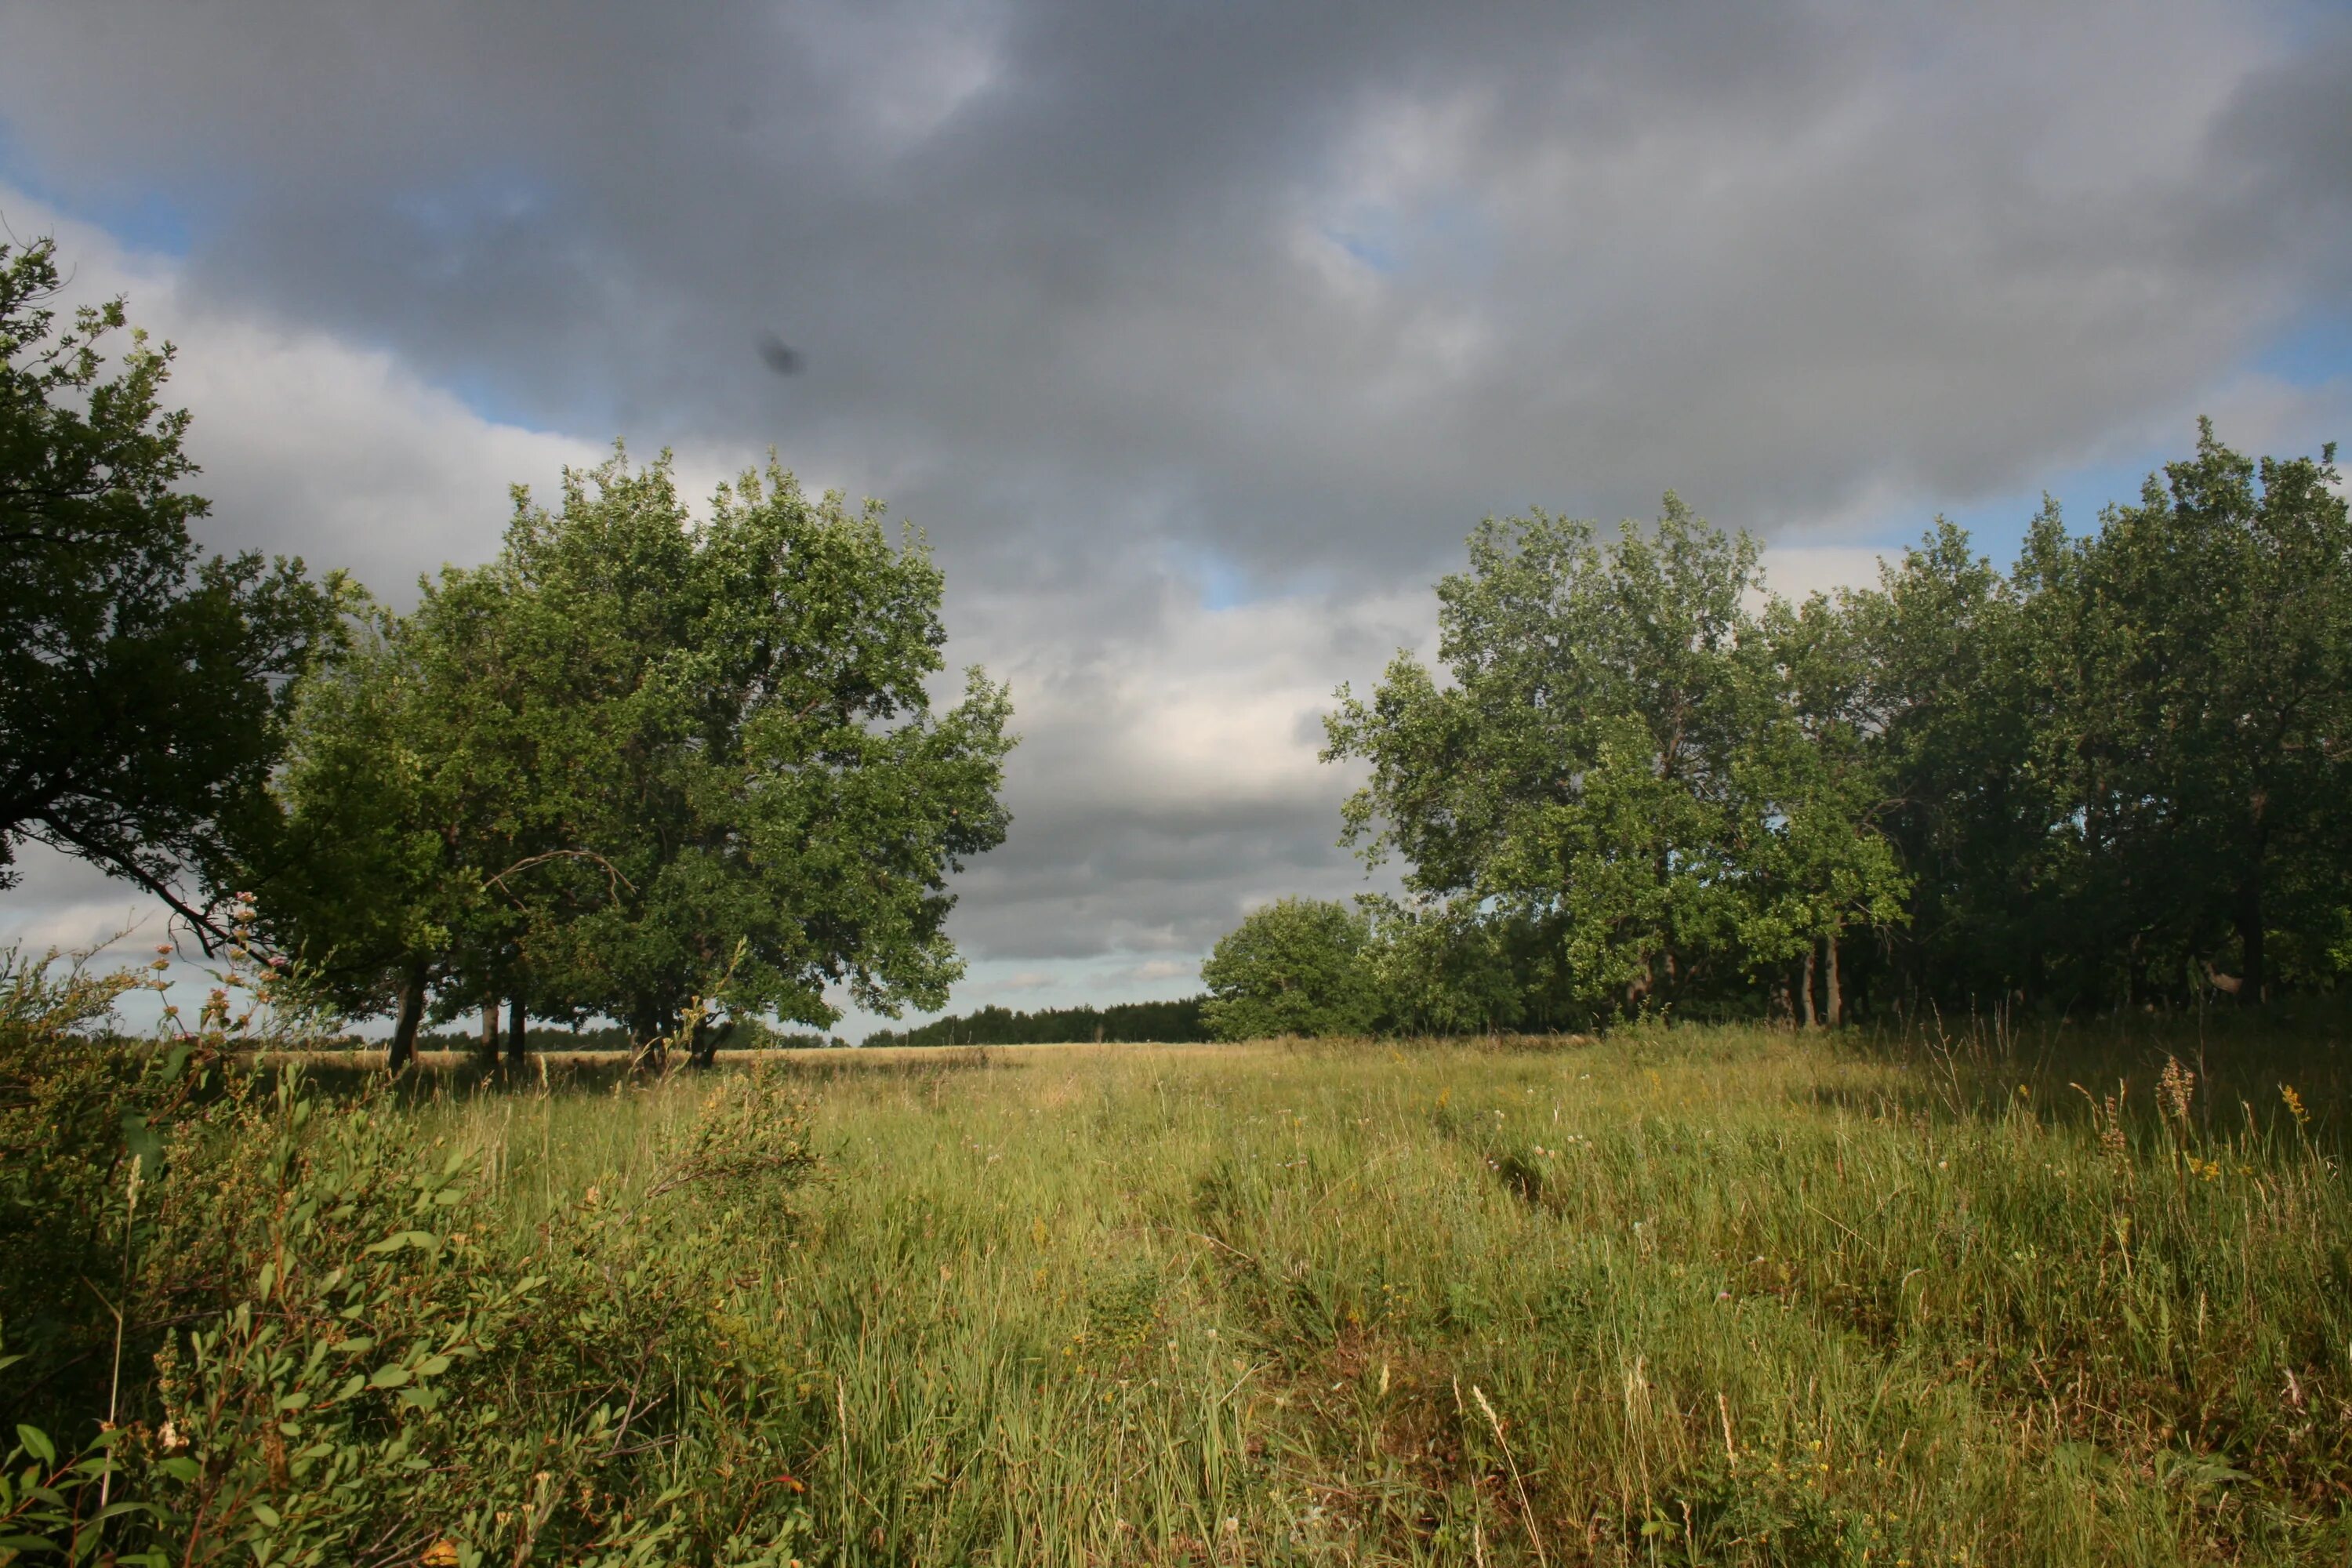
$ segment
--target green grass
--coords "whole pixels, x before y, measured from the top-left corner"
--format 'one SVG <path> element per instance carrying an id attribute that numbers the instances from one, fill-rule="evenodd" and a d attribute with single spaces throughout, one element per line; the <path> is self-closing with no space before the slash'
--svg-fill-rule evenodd
<path id="1" fill-rule="evenodd" d="M 2341 1171 L 2344 1070 L 2330 1037 L 2102 1032 L 1890 1044 L 1684 1028 L 1571 1045 L 1024 1048 L 967 1053 L 793 1053 L 825 1163 L 793 1235 L 744 1234 L 739 1268 L 706 1308 L 733 1354 L 795 1390 L 789 1472 L 832 1559 L 846 1563 L 2344 1563 L 2352 1466 L 2352 1213 Z M 647 1179 L 660 1134 L 690 1122 L 703 1085 L 688 1075 L 648 1091 L 562 1077 L 512 1092 L 446 1078 L 415 1106 L 428 1133 L 482 1152 L 520 1247 L 550 1208 L 587 1192 L 622 1201 Z M 2158 1102 L 2168 1052 L 2200 1073 L 2183 1116 Z"/>

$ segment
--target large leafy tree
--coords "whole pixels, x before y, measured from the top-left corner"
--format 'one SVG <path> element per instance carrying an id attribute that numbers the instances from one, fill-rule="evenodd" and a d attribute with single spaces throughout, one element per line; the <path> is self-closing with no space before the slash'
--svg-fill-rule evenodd
<path id="1" fill-rule="evenodd" d="M 1860 646 L 1864 681 L 1860 721 L 1885 795 L 1876 818 L 1908 879 L 1906 929 L 1894 944 L 1895 979 L 1910 1003 L 1992 1004 L 2014 990 L 2042 991 L 2051 943 L 2063 928 L 2052 901 L 2051 826 L 2065 812 L 2062 795 L 2032 760 L 2048 700 L 2036 674 L 2024 604 L 2031 591 L 1997 572 L 1957 526 L 1940 519 L 1925 538 L 1882 571 L 1877 587 L 1844 595 L 1843 607 Z"/>
<path id="2" fill-rule="evenodd" d="M 173 351 L 136 332 L 110 377 L 104 341 L 127 324 L 121 300 L 58 315 L 59 274 L 52 241 L 0 249 L 0 886 L 8 885 L 14 849 L 26 840 L 46 843 L 138 883 L 191 922 L 206 944 L 223 933 L 211 910 L 247 833 L 260 823 L 268 773 L 279 752 L 289 681 L 338 630 L 341 588 L 306 581 L 299 561 L 201 557 L 189 531 L 207 504 L 180 487 L 195 470 L 183 448 L 188 416 L 160 403 Z"/>
<path id="3" fill-rule="evenodd" d="M 346 654 L 309 676 L 292 720 L 288 758 L 275 785 L 282 812 L 276 871 L 259 879 L 263 910 L 275 936 L 299 950 L 308 979 L 339 1007 L 359 1015 L 397 1009 L 390 1056 L 395 1068 L 408 1059 L 432 992 L 441 992 L 444 1012 L 482 1000 L 492 976 L 512 981 L 521 909 L 518 818 L 533 809 L 535 792 L 514 740 L 518 718 L 502 662 L 485 655 L 485 629 L 503 625 L 507 595 L 490 571 L 448 571 L 425 586 L 419 608 L 405 617 L 378 613 Z"/>
<path id="4" fill-rule="evenodd" d="M 1545 516 L 1485 523 L 1470 539 L 1471 570 L 1439 584 L 1441 656 L 1453 679 L 1444 687 L 1413 657 L 1400 654 L 1370 702 L 1347 692 L 1327 723 L 1327 758 L 1362 757 L 1372 777 L 1346 806 L 1347 835 L 1373 862 L 1393 851 L 1410 863 L 1405 885 L 1420 900 L 1461 904 L 1513 931 L 1526 990 L 1525 1022 L 1552 1023 L 1596 1006 L 1665 1003 L 1720 979 L 1741 897 L 1729 857 L 1739 842 L 1739 751 L 1753 723 L 1754 684 L 1738 668 L 1738 647 L 1755 629 L 1742 601 L 1756 583 L 1757 545 L 1712 528 L 1670 495 L 1654 527 L 1628 526 L 1605 543 L 1589 523 Z"/>
<path id="5" fill-rule="evenodd" d="M 1873 746 L 1868 667 L 1858 623 L 1842 603 L 1818 594 L 1799 606 L 1776 599 L 1767 606 L 1758 636 L 1743 650 L 1758 690 L 1742 710 L 1749 717 L 1733 752 L 1741 833 L 1730 858 L 1738 889 L 1737 932 L 1751 969 L 1767 972 L 1798 960 L 1790 1006 L 1803 1023 L 1814 1023 L 1817 991 L 1826 1023 L 1839 1025 L 1844 1013 L 1843 941 L 1850 927 L 1879 931 L 1901 922 L 1909 882 L 1880 823 L 1889 803 L 1883 758 Z"/>
<path id="6" fill-rule="evenodd" d="M 520 493 L 504 552 L 484 569 L 444 574 L 366 663 L 317 687 L 320 723 L 304 725 L 285 792 L 290 819 L 346 824 L 345 798 L 373 802 L 365 857 L 398 912 L 370 916 L 362 931 L 315 894 L 283 905 L 310 945 L 352 952 L 354 984 L 383 996 L 435 989 L 443 1011 L 508 999 L 510 1016 L 616 1016 L 646 1043 L 684 1036 L 698 1056 L 716 1048 L 729 1016 L 758 1012 L 824 1026 L 837 1016 L 824 994 L 835 983 L 876 1010 L 940 1006 L 961 967 L 944 931 L 950 874 L 1002 839 L 1008 821 L 998 803 L 1010 703 L 978 670 L 968 671 L 961 700 L 935 711 L 929 684 L 941 672 L 940 575 L 918 538 L 892 544 L 877 505 L 852 510 L 836 495 L 811 499 L 781 469 L 743 475 L 698 523 L 679 501 L 667 460 L 638 469 L 619 455 L 593 471 L 568 474 L 557 510 Z M 382 761 L 371 770 L 337 712 L 353 700 L 383 704 Z"/>
<path id="7" fill-rule="evenodd" d="M 2289 978 L 2317 979 L 2343 903 L 2352 790 L 2352 529 L 2328 447 L 2318 459 L 2252 460 L 2221 444 L 2204 424 L 2196 453 L 2149 479 L 2137 505 L 2109 508 L 2093 535 L 2070 538 L 2049 514 L 2030 535 L 2021 576 L 2031 582 L 2039 675 L 2053 697 L 2035 757 L 2075 807 L 2053 826 L 2072 876 L 2082 988 L 2103 1000 L 2178 993 L 2186 968 L 2225 976 L 2242 1001 L 2258 1000 L 2279 977 L 2278 943 L 2285 943 Z"/>

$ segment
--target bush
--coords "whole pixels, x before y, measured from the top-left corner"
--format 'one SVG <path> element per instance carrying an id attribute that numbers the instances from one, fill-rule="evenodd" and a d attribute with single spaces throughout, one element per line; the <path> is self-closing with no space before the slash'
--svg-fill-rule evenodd
<path id="1" fill-rule="evenodd" d="M 135 1209 L 132 1164 L 150 1187 L 163 1175 L 163 1136 L 177 1120 L 199 1113 L 212 1055 L 202 1034 L 167 1043 L 133 1046 L 110 1032 L 115 1000 L 146 981 L 134 972 L 94 973 L 83 958 L 60 965 L 56 953 L 32 962 L 12 949 L 0 952 L 0 1327 L 22 1359 L 20 1374 L 0 1386 L 0 1419 L 50 1423 L 75 1413 L 93 1430 L 106 1408 L 120 1293 L 126 1282 L 126 1230 Z"/>
<path id="2" fill-rule="evenodd" d="M 813 1168 L 803 1113 L 773 1073 L 723 1077 L 633 1199 L 590 1189 L 520 1235 L 506 1222 L 490 1173 L 468 1151 L 426 1147 L 384 1089 L 341 1106 L 313 1099 L 295 1074 L 264 1095 L 241 1076 L 203 1102 L 180 1089 L 203 1035 L 181 1050 L 142 1050 L 102 1033 L 107 1005 L 127 983 L 16 966 L 5 992 L 9 1215 L 32 1248 L 12 1248 L 5 1266 L 13 1301 L 41 1300 L 24 1257 L 126 1283 L 120 1394 L 88 1370 L 110 1371 L 87 1311 L 26 1339 L 8 1391 L 16 1408 L 38 1387 L 58 1432 L 109 1427 L 78 1450 L 26 1423 L 0 1491 L 0 1547 L 30 1557 L 275 1563 L 708 1563 L 782 1564 L 805 1527 L 791 1489 L 768 1485 L 808 1437 L 782 1354 L 723 1306 L 745 1236 L 785 1236 L 789 1193 Z M 135 1203 L 104 1196 L 130 1160 L 125 1128 L 162 1153 Z M 16 1158 L 40 1107 L 60 1114 L 59 1153 L 45 1163 Z M 206 1015 L 215 1037 L 234 1023 L 224 1005 Z"/>
<path id="3" fill-rule="evenodd" d="M 1364 916 L 1336 901 L 1285 899 L 1250 914 L 1240 926 L 1222 939 L 1201 971 L 1212 994 L 1204 1008 L 1208 1025 L 1220 1037 L 1230 1040 L 1287 1036 L 1315 1037 L 1367 1033 L 1378 1021 L 1372 979 L 1363 960 L 1370 931 Z"/>

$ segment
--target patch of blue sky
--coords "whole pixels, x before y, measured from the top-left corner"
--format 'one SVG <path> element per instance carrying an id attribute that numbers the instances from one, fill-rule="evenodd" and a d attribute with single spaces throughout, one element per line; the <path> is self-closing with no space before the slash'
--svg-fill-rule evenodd
<path id="1" fill-rule="evenodd" d="M 2339 309 L 2305 315 L 2279 334 L 2252 361 L 2252 368 L 2258 373 L 2300 387 L 2320 386 L 2352 375 L 2352 309 Z"/>
<path id="2" fill-rule="evenodd" d="M 1490 272 L 1498 249 L 1493 224 L 1475 203 L 1454 196 L 1437 196 L 1415 202 L 1406 208 L 1384 205 L 1368 205 L 1351 213 L 1346 222 L 1326 226 L 1321 231 L 1326 238 L 1375 274 L 1391 278 L 1408 271 L 1443 273 L 1472 281 Z"/>
<path id="3" fill-rule="evenodd" d="M 1325 237 L 1353 258 L 1373 271 L 1384 276 L 1396 274 L 1401 265 L 1393 243 L 1387 236 L 1365 230 L 1328 227 L 1323 230 Z"/>
<path id="4" fill-rule="evenodd" d="M 2100 513 L 2107 505 L 2135 501 L 2147 475 L 2187 451 L 2186 440 L 2173 447 L 2149 451 L 2145 457 L 2127 461 L 2089 464 L 2047 475 L 2038 486 L 1940 509 L 1946 518 L 1968 531 L 1978 552 L 1990 558 L 1997 569 L 2007 570 L 2014 562 L 2031 523 L 2040 511 L 2045 493 L 2057 501 L 2068 530 L 2080 534 L 2095 528 Z M 1875 542 L 1899 548 L 1915 542 L 1932 526 L 1933 513 L 1890 527 Z"/>
<path id="5" fill-rule="evenodd" d="M 547 420 L 544 411 L 527 404 L 487 368 L 462 368 L 436 378 L 436 384 L 457 399 L 478 418 L 493 425 L 536 431 L 558 428 Z"/>
<path id="6" fill-rule="evenodd" d="M 2150 475 L 2161 476 L 2165 464 L 2191 456 L 2196 433 L 2184 426 L 2176 438 L 2147 447 L 2126 459 L 2089 464 L 2054 472 L 2032 488 L 1944 508 L 1944 515 L 1969 531 L 1979 551 L 2004 568 L 2011 564 L 2045 493 L 2058 502 L 2067 529 L 2079 535 L 2095 530 L 2106 506 L 2137 504 Z M 2257 358 L 2252 368 L 2298 386 L 2325 385 L 2352 371 L 2352 312 L 2314 324 L 2310 331 L 2292 344 L 2276 345 Z M 1900 546 L 1914 542 L 1927 527 L 1927 518 L 1892 524 L 1871 542 Z M 2216 431 L 2221 439 L 2247 450 L 2224 422 Z M 2303 447 L 2266 454 L 2282 457 L 2305 455 Z"/>
<path id="7" fill-rule="evenodd" d="M 194 227 L 179 192 L 116 183 L 96 185 L 69 184 L 48 178 L 4 125 L 0 123 L 0 184 L 10 185 L 69 218 L 103 231 L 129 250 L 171 258 L 186 257 L 194 243 Z M 32 238 L 4 211 L 0 217 L 9 219 L 16 240 Z"/>

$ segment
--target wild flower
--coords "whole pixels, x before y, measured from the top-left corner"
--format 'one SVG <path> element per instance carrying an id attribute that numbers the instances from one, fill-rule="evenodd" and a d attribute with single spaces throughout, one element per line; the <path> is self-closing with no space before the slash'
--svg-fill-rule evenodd
<path id="1" fill-rule="evenodd" d="M 2196 1076 L 2177 1058 L 2168 1056 L 2158 1081 L 2158 1097 L 2160 1105 L 2184 1132 L 2188 1130 Z"/>

